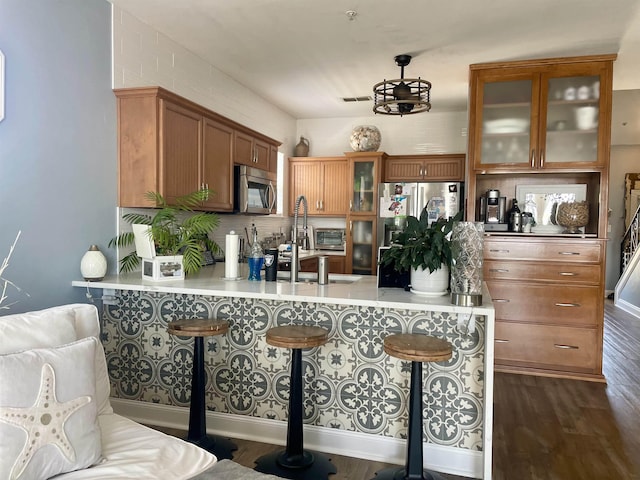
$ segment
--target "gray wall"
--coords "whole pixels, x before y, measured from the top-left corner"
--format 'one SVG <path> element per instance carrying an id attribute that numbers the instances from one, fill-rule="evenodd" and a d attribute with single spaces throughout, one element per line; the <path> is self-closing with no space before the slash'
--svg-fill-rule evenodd
<path id="1" fill-rule="evenodd" d="M 111 88 L 111 5 L 104 0 L 0 0 L 0 48 L 5 55 L 5 118 L 0 125 L 0 260 L 4 258 L 18 231 L 23 233 L 3 275 L 21 288 L 22 292 L 10 289 L 8 302 L 17 301 L 9 310 L 0 310 L 0 314 L 15 313 L 71 302 L 86 301 L 85 292 L 70 285 L 72 280 L 81 278 L 79 268 L 81 257 L 91 244 L 97 244 L 108 257 L 110 271 L 114 271 L 114 252 L 107 250 L 107 242 L 115 234 L 116 176 L 117 164 L 116 141 L 116 104 Z"/>

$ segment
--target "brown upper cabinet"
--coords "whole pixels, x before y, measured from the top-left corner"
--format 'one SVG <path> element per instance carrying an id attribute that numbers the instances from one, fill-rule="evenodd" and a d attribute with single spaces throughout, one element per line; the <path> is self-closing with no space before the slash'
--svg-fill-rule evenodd
<path id="1" fill-rule="evenodd" d="M 273 152 L 268 142 L 265 141 L 240 131 L 235 131 L 234 138 L 235 155 L 234 156 L 234 163 L 244 165 L 250 166 L 264 170 L 275 172 L 277 169 L 277 147 L 274 158 L 272 158 Z"/>
<path id="2" fill-rule="evenodd" d="M 471 168 L 478 171 L 521 170 L 548 170 L 601 168 L 608 162 L 609 150 L 612 79 L 612 65 L 615 55 L 593 56 L 475 65 L 470 66 L 470 114 L 469 145 L 473 147 L 469 152 Z"/>
<path id="3" fill-rule="evenodd" d="M 465 154 L 442 154 L 440 155 L 422 155 L 390 156 L 384 161 L 383 176 L 383 182 L 404 182 L 427 181 L 464 181 L 465 169 Z"/>
<path id="4" fill-rule="evenodd" d="M 159 192 L 170 203 L 177 197 L 202 188 L 210 188 L 214 193 L 199 209 L 210 211 L 233 212 L 233 165 L 238 153 L 237 140 L 240 136 L 250 139 L 252 149 L 258 151 L 255 145 L 260 144 L 261 168 L 270 169 L 270 157 L 276 157 L 279 143 L 181 97 L 159 87 L 146 87 L 113 90 L 117 98 L 118 114 L 118 161 L 119 165 L 118 184 L 119 207 L 154 207 L 144 196 L 147 191 Z M 277 166 L 274 159 L 273 170 Z"/>
<path id="5" fill-rule="evenodd" d="M 304 195 L 307 200 L 309 215 L 346 216 L 348 208 L 349 193 L 347 180 L 349 173 L 349 166 L 346 157 L 323 157 L 305 158 L 295 157 L 289 159 L 289 193 L 289 214 L 294 215 L 295 202 L 299 195 Z"/>

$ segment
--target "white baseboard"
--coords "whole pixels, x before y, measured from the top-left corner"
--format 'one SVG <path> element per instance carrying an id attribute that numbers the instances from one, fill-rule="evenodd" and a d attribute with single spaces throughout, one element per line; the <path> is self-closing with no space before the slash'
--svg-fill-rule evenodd
<path id="1" fill-rule="evenodd" d="M 626 301 L 622 299 L 618 298 L 615 304 L 616 307 L 621 309 L 626 312 L 640 318 L 640 308 L 637 306 Z"/>
<path id="2" fill-rule="evenodd" d="M 405 463 L 406 449 L 406 441 L 401 439 L 308 425 L 304 425 L 305 448 L 334 454 L 399 465 Z M 271 444 L 284 445 L 286 437 L 286 422 L 255 417 L 207 411 L 206 415 L 207 429 L 209 433 Z M 426 468 L 445 473 L 474 478 L 483 478 L 483 453 L 466 449 L 423 443 L 423 452 Z M 189 408 L 170 406 L 115 398 L 111 398 L 111 403 L 115 412 L 138 422 L 153 425 L 186 430 L 188 428 Z"/>

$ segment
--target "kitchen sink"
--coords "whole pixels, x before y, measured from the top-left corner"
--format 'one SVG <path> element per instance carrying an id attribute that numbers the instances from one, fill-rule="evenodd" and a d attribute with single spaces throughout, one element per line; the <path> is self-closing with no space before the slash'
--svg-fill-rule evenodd
<path id="1" fill-rule="evenodd" d="M 360 280 L 362 276 L 341 274 L 329 274 L 329 284 L 351 284 Z M 313 272 L 299 272 L 298 277 L 298 283 L 317 284 L 317 273 Z M 277 282 L 287 283 L 290 282 L 290 272 L 286 271 L 282 271 L 277 273 Z"/>

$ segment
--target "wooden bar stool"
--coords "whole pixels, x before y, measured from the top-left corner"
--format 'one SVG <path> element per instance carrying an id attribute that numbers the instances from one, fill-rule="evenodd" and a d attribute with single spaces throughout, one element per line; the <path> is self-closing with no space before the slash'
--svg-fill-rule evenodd
<path id="1" fill-rule="evenodd" d="M 440 362 L 448 360 L 452 357 L 452 344 L 442 339 L 422 334 L 395 334 L 385 337 L 384 342 L 384 351 L 391 356 L 412 362 L 411 373 L 409 415 L 409 420 L 407 438 L 407 456 L 406 465 L 402 467 L 390 467 L 377 472 L 374 480 L 444 480 L 442 476 L 436 473 L 423 469 L 422 430 L 423 426 L 422 409 L 422 362 Z"/>
<path id="2" fill-rule="evenodd" d="M 329 458 L 319 453 L 303 449 L 303 387 L 302 364 L 302 349 L 324 345 L 328 339 L 328 331 L 320 327 L 312 326 L 289 325 L 270 328 L 266 335 L 266 342 L 273 346 L 292 349 L 290 381 L 289 416 L 288 420 L 286 449 L 262 456 L 256 462 L 255 470 L 260 472 L 296 480 L 316 480 L 324 478 L 337 472 L 337 468 L 331 463 Z"/>
<path id="3" fill-rule="evenodd" d="M 204 344 L 203 337 L 221 335 L 227 333 L 229 326 L 228 321 L 213 319 L 183 319 L 168 323 L 168 333 L 184 337 L 194 337 L 194 346 L 189 426 L 187 440 L 214 454 L 220 459 L 233 459 L 232 451 L 237 450 L 237 446 L 228 439 L 215 435 L 206 435 L 206 418 L 205 393 L 206 379 L 204 365 Z"/>

